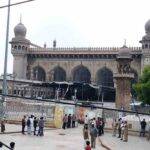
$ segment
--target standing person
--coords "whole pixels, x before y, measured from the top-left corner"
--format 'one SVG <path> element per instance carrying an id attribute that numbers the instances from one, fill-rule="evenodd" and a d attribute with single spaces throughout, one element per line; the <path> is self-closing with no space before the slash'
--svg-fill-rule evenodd
<path id="1" fill-rule="evenodd" d="M 142 120 L 140 124 L 141 126 L 140 136 L 144 136 L 143 137 L 145 136 L 145 132 L 146 126 L 147 125 L 145 119 L 143 119 L 143 122 Z"/>
<path id="2" fill-rule="evenodd" d="M 84 146 L 87 146 L 85 145 L 87 141 L 88 139 L 89 141 L 89 136 L 88 125 L 84 125 L 83 132 L 83 137 L 85 142 Z"/>
<path id="3" fill-rule="evenodd" d="M 1 120 L 1 132 L 4 133 L 5 131 L 5 121 L 3 120 Z"/>
<path id="4" fill-rule="evenodd" d="M 34 128 L 33 123 L 34 117 L 35 116 L 31 115 L 30 120 L 31 131 L 31 135 L 33 131 L 34 133 Z"/>
<path id="5" fill-rule="evenodd" d="M 89 121 L 88 116 L 86 115 L 84 120 L 84 124 L 87 125 L 88 125 Z"/>
<path id="6" fill-rule="evenodd" d="M 41 117 L 38 123 L 39 128 L 38 133 L 37 135 L 42 136 L 44 136 L 44 131 L 43 133 L 44 127 L 44 121 L 43 117 Z"/>
<path id="7" fill-rule="evenodd" d="M 96 147 L 96 141 L 97 133 L 98 133 L 96 128 L 93 123 L 92 126 L 90 130 L 91 142 L 91 147 L 94 148 Z"/>
<path id="8" fill-rule="evenodd" d="M 92 125 L 93 123 L 96 128 L 96 118 L 94 117 L 92 121 Z"/>
<path id="9" fill-rule="evenodd" d="M 88 141 L 86 141 L 86 145 L 85 150 L 91 150 L 90 142 Z"/>
<path id="10" fill-rule="evenodd" d="M 118 138 L 121 138 L 121 125 L 122 119 L 120 117 L 118 120 Z"/>
<path id="11" fill-rule="evenodd" d="M 104 118 L 101 118 L 102 122 L 102 134 L 104 134 L 104 130 L 105 124 Z"/>
<path id="12" fill-rule="evenodd" d="M 113 136 L 116 136 L 118 124 L 116 120 L 117 119 L 114 119 L 112 124 L 113 132 Z"/>
<path id="13" fill-rule="evenodd" d="M 123 140 L 124 134 L 125 125 L 124 121 L 122 121 L 121 126 L 121 140 Z"/>
<path id="14" fill-rule="evenodd" d="M 34 131 L 34 135 L 36 135 L 36 132 L 38 121 L 36 117 L 35 116 L 33 121 Z"/>
<path id="15" fill-rule="evenodd" d="M 25 130 L 26 122 L 26 116 L 23 116 L 22 121 L 22 134 L 25 134 Z"/>
<path id="16" fill-rule="evenodd" d="M 68 120 L 67 114 L 65 114 L 65 116 L 63 118 L 63 124 L 62 128 L 65 129 L 66 129 L 67 124 Z"/>
<path id="17" fill-rule="evenodd" d="M 27 133 L 30 134 L 31 134 L 31 126 L 30 117 L 28 117 L 27 122 Z"/>
<path id="18" fill-rule="evenodd" d="M 124 142 L 127 142 L 128 140 L 128 125 L 127 121 L 125 121 L 124 126 Z"/>
<path id="19" fill-rule="evenodd" d="M 100 117 L 98 117 L 96 121 L 96 127 L 98 131 L 98 136 L 101 136 L 101 132 L 102 124 Z"/>
<path id="20" fill-rule="evenodd" d="M 147 140 L 150 140 L 150 123 L 149 121 L 148 128 L 148 133 Z"/>
<path id="21" fill-rule="evenodd" d="M 74 128 L 75 127 L 76 117 L 74 113 L 72 116 L 72 128 Z"/>
<path id="22" fill-rule="evenodd" d="M 68 116 L 68 120 L 67 127 L 70 128 L 71 126 L 71 120 L 72 118 L 70 113 Z"/>

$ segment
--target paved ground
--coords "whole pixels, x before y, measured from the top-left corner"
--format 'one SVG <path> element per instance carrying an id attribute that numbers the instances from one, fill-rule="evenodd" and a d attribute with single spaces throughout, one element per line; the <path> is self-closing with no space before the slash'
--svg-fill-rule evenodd
<path id="1" fill-rule="evenodd" d="M 43 137 L 31 136 L 27 135 L 23 135 L 19 133 L 9 134 L 0 134 L 0 141 L 1 141 L 8 144 L 12 141 L 14 141 L 16 144 L 16 149 L 14 150 L 61 150 L 83 150 L 84 140 L 83 141 L 82 130 L 80 126 L 79 128 L 63 130 L 61 129 L 53 130 L 49 130 L 45 131 L 45 136 Z M 99 141 L 97 141 L 97 149 L 94 150 L 100 150 L 98 149 L 104 150 L 104 148 L 102 148 Z M 15 129 L 18 129 L 17 125 L 16 127 L 14 124 L 11 128 L 11 131 L 18 131 Z"/>
<path id="2" fill-rule="evenodd" d="M 43 137 L 32 136 L 26 135 L 22 135 L 21 133 L 7 134 L 0 134 L 0 141 L 4 142 L 8 144 L 12 141 L 16 142 L 16 148 L 15 150 L 58 150 L 83 150 L 83 142 L 84 144 L 82 133 L 82 128 L 80 125 L 80 127 L 73 129 L 68 129 L 64 131 L 65 130 L 60 129 L 46 130 L 45 132 L 45 136 Z M 104 144 L 111 148 L 111 150 L 149 150 L 150 148 L 150 141 L 148 141 L 144 138 L 142 138 L 134 136 L 129 136 L 129 141 L 126 143 L 121 141 L 118 138 L 114 137 L 109 133 L 105 133 L 105 135 L 100 137 L 100 138 Z M 12 132 L 21 130 L 21 126 L 15 125 L 7 125 L 6 127 L 7 131 L 11 131 Z M 105 150 L 105 148 L 101 147 L 100 143 L 101 142 L 97 141 L 97 149 L 94 150 Z M 7 149 L 2 149 L 5 150 Z"/>
<path id="3" fill-rule="evenodd" d="M 116 137 L 112 137 L 112 134 L 108 133 L 104 134 L 106 135 L 100 137 L 101 140 L 103 144 L 107 145 L 110 149 L 111 147 L 111 150 L 150 150 L 150 141 L 147 141 L 146 138 L 139 137 L 135 136 L 129 136 L 129 138 L 128 142 L 124 142 L 120 140 L 120 139 Z"/>

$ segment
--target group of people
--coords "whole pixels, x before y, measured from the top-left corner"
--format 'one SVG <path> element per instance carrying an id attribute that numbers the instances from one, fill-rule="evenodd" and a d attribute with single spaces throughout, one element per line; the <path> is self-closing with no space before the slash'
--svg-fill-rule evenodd
<path id="1" fill-rule="evenodd" d="M 44 118 L 42 117 L 39 118 L 41 119 L 38 119 L 34 116 L 32 115 L 27 118 L 25 115 L 22 119 L 22 134 L 25 134 L 25 127 L 27 127 L 27 134 L 31 135 L 33 133 L 35 135 L 40 136 L 44 136 Z"/>
<path id="2" fill-rule="evenodd" d="M 85 141 L 85 150 L 91 150 L 91 148 L 95 148 L 96 146 L 96 140 L 97 136 L 100 136 L 104 134 L 104 128 L 105 124 L 104 119 L 99 117 L 96 119 L 97 118 L 89 119 L 87 115 L 86 114 L 84 121 L 83 133 L 83 137 Z M 91 142 L 91 147 L 90 145 Z"/>
<path id="3" fill-rule="evenodd" d="M 122 141 L 127 142 L 128 140 L 128 125 L 127 121 L 122 120 L 122 118 L 119 118 L 118 121 L 115 119 L 114 119 L 112 124 L 113 132 L 113 136 L 116 136 L 118 132 L 118 138 L 120 138 L 120 140 L 124 140 Z"/>
<path id="4" fill-rule="evenodd" d="M 73 115 L 69 114 L 70 115 L 65 114 L 65 116 L 63 118 L 63 123 L 62 128 L 64 129 L 73 127 L 71 128 L 74 128 L 76 124 L 76 117 L 74 113 Z"/>

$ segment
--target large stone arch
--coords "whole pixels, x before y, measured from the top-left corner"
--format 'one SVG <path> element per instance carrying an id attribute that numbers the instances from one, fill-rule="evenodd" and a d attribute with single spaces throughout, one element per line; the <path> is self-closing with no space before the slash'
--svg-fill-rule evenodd
<path id="1" fill-rule="evenodd" d="M 46 79 L 46 74 L 44 69 L 40 66 L 35 66 L 33 69 L 33 79 L 41 81 L 45 81 Z"/>
<path id="2" fill-rule="evenodd" d="M 66 72 L 62 67 L 58 66 L 54 67 L 50 73 L 51 73 L 51 80 L 54 81 L 66 81 Z"/>
<path id="3" fill-rule="evenodd" d="M 92 83 L 91 82 L 91 74 L 87 67 L 83 66 L 84 65 L 80 65 L 76 67 L 75 67 L 72 72 L 73 80 L 75 82 Z"/>
<path id="4" fill-rule="evenodd" d="M 108 68 L 106 67 L 102 67 L 104 68 L 99 69 L 96 74 L 96 81 L 98 85 L 108 86 L 109 87 L 114 87 L 113 76 L 113 72 Z"/>

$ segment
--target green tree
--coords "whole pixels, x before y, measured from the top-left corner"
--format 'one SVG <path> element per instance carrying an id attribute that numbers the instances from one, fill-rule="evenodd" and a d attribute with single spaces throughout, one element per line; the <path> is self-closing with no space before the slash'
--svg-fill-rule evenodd
<path id="1" fill-rule="evenodd" d="M 133 85 L 133 88 L 136 92 L 139 100 L 143 102 L 145 104 L 150 104 L 150 66 L 146 66 L 144 69 L 142 74 L 138 83 Z"/>

